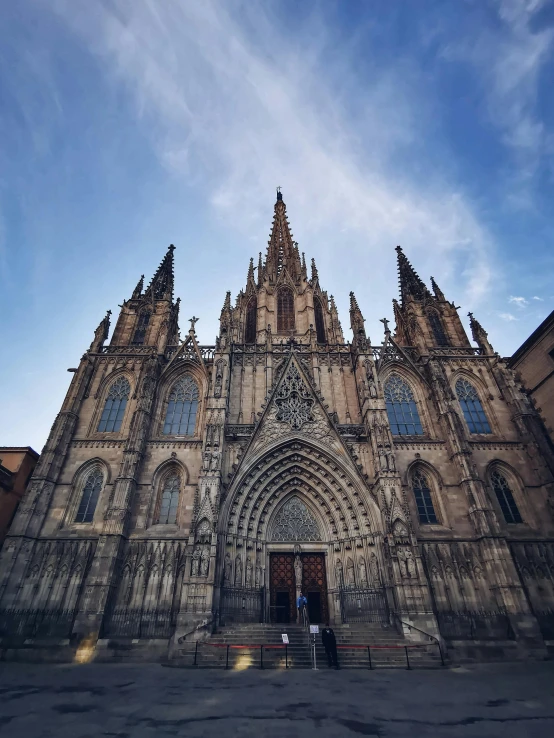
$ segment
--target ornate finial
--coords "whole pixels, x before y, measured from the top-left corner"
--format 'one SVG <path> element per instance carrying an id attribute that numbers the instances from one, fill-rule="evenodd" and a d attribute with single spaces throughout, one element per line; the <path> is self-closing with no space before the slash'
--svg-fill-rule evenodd
<path id="1" fill-rule="evenodd" d="M 173 252 L 176 248 L 173 244 L 170 244 L 170 246 L 168 248 L 169 251 Z"/>
<path id="2" fill-rule="evenodd" d="M 384 325 L 384 329 L 385 335 L 390 335 L 391 332 L 388 326 L 389 322 L 390 322 L 388 319 L 384 318 L 380 320 Z"/>
<path id="3" fill-rule="evenodd" d="M 191 324 L 190 332 L 194 333 L 195 331 L 195 326 L 196 322 L 200 319 L 196 318 L 193 314 L 193 316 L 189 321 Z"/>
<path id="4" fill-rule="evenodd" d="M 277 186 L 276 190 L 277 192 L 277 201 L 282 201 L 282 199 L 281 186 Z"/>

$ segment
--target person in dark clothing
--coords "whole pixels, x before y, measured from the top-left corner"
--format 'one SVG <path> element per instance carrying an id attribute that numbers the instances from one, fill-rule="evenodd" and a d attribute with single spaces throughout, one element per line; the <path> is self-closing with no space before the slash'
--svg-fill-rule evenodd
<path id="1" fill-rule="evenodd" d="M 327 624 L 322 630 L 321 635 L 322 641 L 328 660 L 329 667 L 333 666 L 337 669 L 339 668 L 338 661 L 336 638 L 333 629 Z"/>

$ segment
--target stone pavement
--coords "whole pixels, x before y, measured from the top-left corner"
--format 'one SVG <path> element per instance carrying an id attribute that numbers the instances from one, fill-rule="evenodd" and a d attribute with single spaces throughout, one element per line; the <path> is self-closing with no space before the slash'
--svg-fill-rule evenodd
<path id="1" fill-rule="evenodd" d="M 362 736 L 386 738 L 399 736 L 453 738 L 464 737 L 495 738 L 543 738 L 554 735 L 554 662 L 485 665 L 437 670 L 316 671 L 198 671 L 150 665 L 46 665 L 0 664 L 0 738 L 96 738 L 103 735 L 124 738 L 162 738 L 170 735 L 191 738 L 238 736 L 262 738 L 312 738 L 355 738 Z"/>

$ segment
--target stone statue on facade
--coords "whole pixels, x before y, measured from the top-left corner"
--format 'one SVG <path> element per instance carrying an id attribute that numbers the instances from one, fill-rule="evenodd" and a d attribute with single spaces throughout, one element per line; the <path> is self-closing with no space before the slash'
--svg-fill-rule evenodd
<path id="1" fill-rule="evenodd" d="M 252 573 L 253 571 L 252 562 L 249 556 L 246 562 L 245 578 L 246 576 L 245 582 L 245 586 L 248 587 L 252 587 Z"/>
<path id="2" fill-rule="evenodd" d="M 200 567 L 201 575 L 206 576 L 208 575 L 209 567 L 210 553 L 208 547 L 204 547 L 202 551 Z"/>
<path id="3" fill-rule="evenodd" d="M 193 554 L 191 574 L 193 576 L 198 576 L 199 574 L 201 552 L 199 548 L 196 548 Z"/>

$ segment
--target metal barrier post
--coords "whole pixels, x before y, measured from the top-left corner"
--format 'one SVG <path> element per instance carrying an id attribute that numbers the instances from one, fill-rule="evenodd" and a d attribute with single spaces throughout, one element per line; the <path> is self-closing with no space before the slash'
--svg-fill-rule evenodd
<path id="1" fill-rule="evenodd" d="M 227 670 L 229 667 L 229 651 L 230 647 L 228 643 L 227 645 L 226 652 L 226 664 L 225 669 Z"/>
<path id="2" fill-rule="evenodd" d="M 286 669 L 290 668 L 289 667 L 288 664 L 288 646 L 289 645 L 285 644 L 285 653 L 286 665 Z"/>
<path id="3" fill-rule="evenodd" d="M 198 646 L 198 639 L 195 644 L 194 662 L 194 666 L 197 666 L 197 662 Z"/>
<path id="4" fill-rule="evenodd" d="M 405 650 L 407 665 L 406 669 L 410 670 L 411 668 L 409 660 L 408 652 L 408 648 L 409 647 L 405 646 Z"/>
<path id="5" fill-rule="evenodd" d="M 316 656 L 316 649 L 315 634 L 313 634 L 312 650 L 313 654 L 313 664 L 312 668 L 313 670 L 317 670 Z"/>
<path id="6" fill-rule="evenodd" d="M 439 651 L 441 660 L 441 664 L 444 668 L 445 664 L 442 648 L 440 643 L 437 639 L 437 644 Z"/>
<path id="7" fill-rule="evenodd" d="M 371 670 L 373 669 L 371 655 L 370 647 L 369 645 L 367 646 L 369 665 L 369 669 Z"/>
<path id="8" fill-rule="evenodd" d="M 264 669 L 263 658 L 263 645 L 264 644 L 260 645 L 260 668 L 263 669 Z"/>

